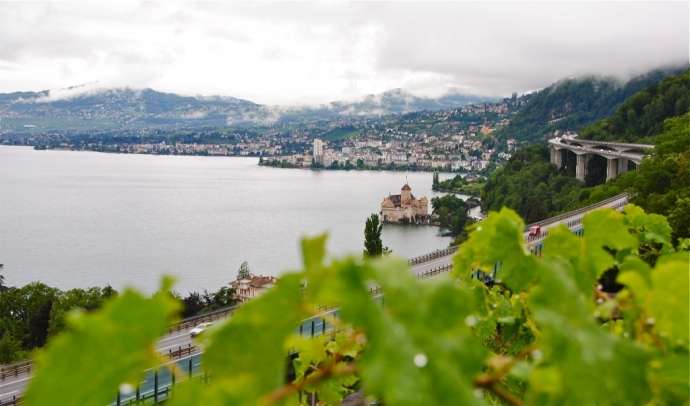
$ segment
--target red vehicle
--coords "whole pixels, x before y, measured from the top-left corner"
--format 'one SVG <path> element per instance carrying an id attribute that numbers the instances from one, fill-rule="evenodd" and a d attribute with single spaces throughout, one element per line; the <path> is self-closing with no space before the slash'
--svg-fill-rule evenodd
<path id="1" fill-rule="evenodd" d="M 540 234 L 541 232 L 541 226 L 538 225 L 530 227 L 529 232 L 529 236 L 535 236 Z"/>

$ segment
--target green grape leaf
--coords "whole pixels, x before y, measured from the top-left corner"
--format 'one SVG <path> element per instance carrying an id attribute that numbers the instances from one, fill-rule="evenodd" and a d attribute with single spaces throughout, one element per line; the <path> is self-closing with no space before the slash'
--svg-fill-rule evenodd
<path id="1" fill-rule="evenodd" d="M 343 309 L 346 313 L 352 311 L 356 312 L 365 311 L 368 306 L 372 306 L 369 290 L 366 284 L 370 276 L 369 266 L 352 258 L 345 258 L 339 261 L 335 260 L 328 267 L 320 264 L 325 248 L 325 235 L 311 240 L 305 239 L 303 243 L 305 263 L 305 274 L 308 279 L 308 285 L 306 291 L 306 301 L 316 305 L 334 305 L 344 296 L 351 304 Z M 315 250 L 317 255 L 310 253 L 311 250 Z"/>
<path id="2" fill-rule="evenodd" d="M 467 321 L 473 307 L 470 294 L 445 277 L 422 282 L 412 279 L 404 262 L 385 259 L 372 262 L 374 278 L 386 294 L 383 309 L 379 308 L 373 315 L 351 320 L 353 324 L 361 326 L 366 333 L 367 341 L 361 360 L 361 375 L 368 392 L 383 399 L 387 404 L 404 405 L 446 405 L 451 398 L 457 404 L 483 404 L 482 400 L 475 397 L 471 381 L 473 376 L 482 371 L 483 361 L 489 354 L 471 334 Z"/>
<path id="3" fill-rule="evenodd" d="M 549 233 L 544 242 L 543 256 L 557 256 L 572 261 L 579 259 L 582 254 L 582 239 L 577 236 L 564 224 L 561 224 L 553 228 L 549 229 Z"/>
<path id="4" fill-rule="evenodd" d="M 568 267 L 568 273 L 573 277 L 580 292 L 589 298 L 593 298 L 593 292 L 592 287 L 596 282 L 596 275 L 592 272 L 583 272 L 583 262 L 582 257 L 586 247 L 587 241 L 583 238 L 577 236 L 564 225 L 560 225 L 550 230 L 549 234 L 544 242 L 543 258 L 562 258 L 567 260 L 571 263 L 571 267 Z M 613 261 L 609 254 L 605 253 L 605 261 L 608 263 Z"/>
<path id="5" fill-rule="evenodd" d="M 690 359 L 687 353 L 683 354 L 672 354 L 668 357 L 652 360 L 649 377 L 650 385 L 655 393 L 662 400 L 657 404 L 687 404 L 690 397 Z"/>
<path id="6" fill-rule="evenodd" d="M 170 295 L 162 293 L 147 299 L 138 293 L 128 289 L 116 300 L 108 302 L 98 312 L 86 314 L 72 314 L 68 321 L 72 327 L 53 339 L 44 351 L 40 352 L 35 360 L 37 369 L 29 384 L 25 399 L 27 405 L 104 405 L 113 401 L 120 385 L 124 382 L 136 387 L 143 376 L 144 370 L 160 365 L 162 360 L 155 350 L 155 344 L 166 331 L 180 307 L 179 302 Z M 166 279 L 160 292 L 167 292 L 172 284 L 172 280 Z"/>
<path id="7" fill-rule="evenodd" d="M 535 312 L 542 310 L 568 317 L 571 321 L 580 323 L 589 320 L 591 315 L 587 313 L 588 307 L 585 301 L 588 297 L 580 292 L 574 276 L 576 272 L 572 264 L 562 258 L 545 256 L 539 262 L 540 284 L 532 289 L 529 298 L 530 308 Z"/>
<path id="8" fill-rule="evenodd" d="M 312 270 L 317 269 L 322 266 L 325 256 L 325 246 L 327 238 L 327 234 L 325 234 L 312 238 L 304 238 L 301 243 L 304 263 L 308 276 Z"/>
<path id="9" fill-rule="evenodd" d="M 317 364 L 325 360 L 327 356 L 324 350 L 327 338 L 323 336 L 310 339 L 304 338 L 297 336 L 288 337 L 287 345 L 289 348 L 299 350 L 298 357 L 293 360 L 293 363 L 295 370 L 297 380 L 301 378 L 309 371 L 312 364 Z"/>
<path id="10" fill-rule="evenodd" d="M 673 342 L 679 341 L 687 348 L 690 332 L 690 305 L 689 292 L 690 288 L 689 263 L 686 256 L 685 260 L 666 261 L 657 266 L 652 273 L 654 290 L 647 295 L 647 313 L 654 321 L 654 329 L 663 337 L 667 337 Z"/>
<path id="11" fill-rule="evenodd" d="M 474 225 L 468 241 L 463 243 L 453 259 L 454 269 L 453 274 L 458 277 L 466 279 L 476 269 L 490 274 L 496 264 L 502 264 L 497 277 L 504 284 L 515 291 L 522 291 L 526 289 L 536 276 L 534 272 L 536 258 L 525 249 L 525 240 L 523 235 L 524 223 L 520 217 L 513 211 L 504 207 L 498 212 L 493 212 L 483 221 Z"/>
<path id="12" fill-rule="evenodd" d="M 277 390 L 284 384 L 287 352 L 290 344 L 289 338 L 294 332 L 300 321 L 311 316 L 303 310 L 300 285 L 302 278 L 302 274 L 286 274 L 281 277 L 274 287 L 260 297 L 241 306 L 233 315 L 229 322 L 221 325 L 205 337 L 204 367 L 212 377 L 214 383 L 211 388 L 222 385 L 223 389 L 209 389 L 208 394 L 204 394 L 197 404 L 212 404 L 221 396 L 222 404 L 230 404 L 240 398 L 244 405 L 257 405 L 261 399 Z M 177 400 L 173 397 L 172 404 L 178 404 Z"/>
<path id="13" fill-rule="evenodd" d="M 605 209 L 598 209 L 588 213 L 583 218 L 583 226 L 586 231 L 584 237 L 584 248 L 578 271 L 583 272 L 585 278 L 594 281 L 606 270 L 614 266 L 615 262 L 611 254 L 605 247 L 612 250 L 633 249 L 637 247 L 638 241 L 628 230 L 623 221 L 623 216 L 620 212 L 607 208 Z"/>
<path id="14" fill-rule="evenodd" d="M 605 331 L 595 324 L 593 316 L 587 313 L 586 298 L 579 292 L 573 277 L 570 263 L 556 258 L 545 258 L 541 266 L 548 267 L 540 272 L 541 284 L 534 289 L 530 297 L 535 320 L 539 323 L 541 335 L 539 343 L 540 363 L 530 379 L 531 389 L 526 398 L 533 396 L 548 396 L 548 404 L 586 404 L 611 405 L 644 403 L 651 395 L 646 379 L 646 370 L 639 365 L 645 365 L 650 357 L 644 349 Z"/>
<path id="15" fill-rule="evenodd" d="M 637 233 L 640 243 L 646 243 L 655 242 L 663 245 L 663 252 L 672 252 L 671 235 L 673 231 L 665 217 L 657 214 L 646 214 L 640 207 L 630 204 L 623 209 L 626 214 L 625 222 L 628 227 L 634 229 Z"/>
<path id="16" fill-rule="evenodd" d="M 528 376 L 531 387 L 530 391 L 535 393 L 544 394 L 562 394 L 563 390 L 562 385 L 563 387 L 562 377 L 559 369 L 555 367 L 544 366 L 531 370 L 531 374 Z"/>
<path id="17" fill-rule="evenodd" d="M 619 267 L 620 272 L 617 278 L 617 282 L 626 286 L 628 290 L 632 292 L 635 302 L 639 305 L 643 304 L 652 286 L 652 272 L 650 267 L 638 257 L 629 255 Z"/>

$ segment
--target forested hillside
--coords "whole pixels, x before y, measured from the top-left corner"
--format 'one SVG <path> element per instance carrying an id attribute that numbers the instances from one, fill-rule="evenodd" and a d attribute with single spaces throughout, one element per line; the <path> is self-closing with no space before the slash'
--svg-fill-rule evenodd
<path id="1" fill-rule="evenodd" d="M 580 191 L 586 187 L 583 183 L 561 171 L 557 170 L 556 166 L 550 163 L 548 147 L 541 145 L 534 145 L 519 150 L 515 153 L 505 166 L 497 170 L 491 175 L 484 188 L 482 195 L 482 207 L 486 210 L 498 211 L 504 206 L 511 208 L 520 214 L 528 224 L 550 217 L 564 211 L 570 210 L 577 206 L 580 200 Z"/>
<path id="2" fill-rule="evenodd" d="M 583 129 L 578 137 L 586 139 L 609 141 L 623 141 L 637 143 L 653 143 L 653 136 L 660 134 L 663 130 L 664 120 L 671 117 L 679 116 L 685 113 L 690 105 L 690 70 L 686 70 L 684 74 L 667 78 L 660 83 L 651 85 L 627 99 L 616 111 L 612 116 Z"/>
<path id="3" fill-rule="evenodd" d="M 503 139 L 513 138 L 531 143 L 542 142 L 551 137 L 556 130 L 562 131 L 571 130 L 578 131 L 587 125 L 610 116 L 615 112 L 617 107 L 629 97 L 650 85 L 658 83 L 668 76 L 680 74 L 684 71 L 680 68 L 671 70 L 657 70 L 632 79 L 624 84 L 613 78 L 586 77 L 574 79 L 568 79 L 554 84 L 536 94 L 511 120 L 510 124 L 498 132 L 497 136 Z"/>
<path id="4" fill-rule="evenodd" d="M 667 78 L 660 83 L 651 85 L 628 98 L 616 111 L 614 115 L 582 130 L 581 137 L 611 141 L 639 142 L 654 143 L 656 147 L 651 157 L 645 160 L 636 170 L 630 171 L 602 185 L 605 177 L 594 179 L 596 173 L 605 173 L 605 168 L 596 168 L 606 160 L 590 160 L 585 184 L 574 179 L 574 164 L 559 170 L 551 163 L 547 146 L 531 146 L 517 151 L 504 167 L 499 169 L 491 175 L 482 192 L 483 207 L 487 210 L 498 210 L 504 206 L 514 209 L 529 223 L 539 221 L 557 214 L 595 203 L 623 192 L 629 192 L 631 201 L 648 212 L 668 216 L 673 230 L 674 239 L 690 237 L 690 174 L 688 165 L 690 145 L 690 117 L 688 100 L 690 96 L 690 69 L 684 73 Z"/>
<path id="5" fill-rule="evenodd" d="M 674 244 L 680 238 L 690 238 L 690 168 L 689 164 L 690 156 L 690 112 L 681 116 L 668 119 L 663 124 L 663 133 L 655 137 L 655 149 L 651 156 L 644 160 L 637 170 L 628 172 L 603 185 L 583 190 L 580 195 L 582 199 L 581 206 L 593 203 L 625 191 L 630 192 L 630 201 L 643 208 L 646 212 L 667 216 L 673 231 Z"/>

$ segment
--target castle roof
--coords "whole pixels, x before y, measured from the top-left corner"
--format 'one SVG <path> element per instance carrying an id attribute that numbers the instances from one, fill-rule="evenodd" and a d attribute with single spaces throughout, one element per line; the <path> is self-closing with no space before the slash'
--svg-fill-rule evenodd
<path id="1" fill-rule="evenodd" d="M 381 205 L 383 207 L 395 207 L 395 205 L 391 199 L 390 198 L 386 198 Z"/>
<path id="2" fill-rule="evenodd" d="M 402 190 L 411 190 L 411 189 L 408 184 L 405 184 L 402 188 Z"/>

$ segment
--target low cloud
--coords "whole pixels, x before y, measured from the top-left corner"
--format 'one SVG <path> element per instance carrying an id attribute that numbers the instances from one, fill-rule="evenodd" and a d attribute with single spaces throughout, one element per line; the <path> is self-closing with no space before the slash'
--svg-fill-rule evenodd
<path id="1" fill-rule="evenodd" d="M 439 97 L 452 92 L 490 96 L 502 96 L 541 89 L 560 79 L 583 74 L 595 74 L 626 79 L 664 65 L 687 63 L 690 58 L 690 4 L 686 2 L 370 2 L 304 3 L 97 3 L 0 3 L 0 92 L 58 89 L 95 81 L 103 88 L 148 88 L 179 94 L 217 94 L 245 99 L 267 105 L 318 105 L 337 100 L 351 101 L 399 87 L 416 97 Z M 81 90 L 51 91 L 50 100 L 87 93 Z M 251 119 L 266 119 L 272 115 L 265 112 Z"/>
<path id="2" fill-rule="evenodd" d="M 180 115 L 180 118 L 187 119 L 199 119 L 203 118 L 207 116 L 207 112 L 200 111 L 196 111 L 189 114 Z"/>

